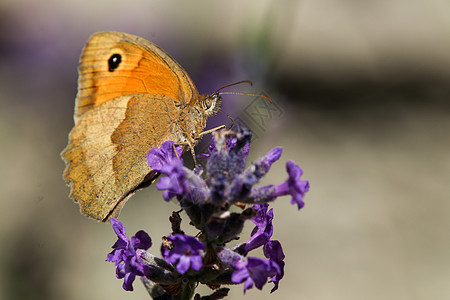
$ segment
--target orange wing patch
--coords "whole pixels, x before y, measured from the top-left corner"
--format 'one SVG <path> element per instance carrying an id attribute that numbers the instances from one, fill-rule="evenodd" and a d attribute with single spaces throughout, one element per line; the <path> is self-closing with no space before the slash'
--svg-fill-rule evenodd
<path id="1" fill-rule="evenodd" d="M 76 106 L 75 119 L 94 106 L 124 95 L 143 94 L 153 94 L 170 96 L 175 102 L 189 100 L 194 96 L 199 96 L 192 82 L 185 72 L 167 53 L 148 41 L 144 44 L 138 43 L 129 36 L 125 37 L 118 33 L 99 33 L 92 36 L 85 47 L 80 59 L 79 76 L 79 88 L 76 100 Z M 110 60 L 115 55 L 121 59 L 116 68 L 111 70 Z"/>

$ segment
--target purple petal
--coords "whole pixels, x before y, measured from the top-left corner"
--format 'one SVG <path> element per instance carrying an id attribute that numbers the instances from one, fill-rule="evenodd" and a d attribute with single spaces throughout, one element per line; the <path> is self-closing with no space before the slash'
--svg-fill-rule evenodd
<path id="1" fill-rule="evenodd" d="M 193 250 L 197 251 L 205 249 L 205 245 L 198 240 L 199 239 L 193 238 L 189 238 L 191 239 L 186 239 L 186 243 L 187 241 L 192 249 Z"/>
<path id="2" fill-rule="evenodd" d="M 244 268 L 239 269 L 234 272 L 233 273 L 231 277 L 231 281 L 235 283 L 240 283 L 246 279 L 250 276 L 248 269 L 244 267 Z"/>
<path id="3" fill-rule="evenodd" d="M 252 278 L 250 277 L 248 277 L 244 283 L 244 292 L 245 294 L 246 290 L 252 288 L 254 283 Z"/>
<path id="4" fill-rule="evenodd" d="M 283 252 L 282 247 L 279 241 L 275 240 L 268 242 L 264 247 L 264 255 L 271 260 L 276 261 L 274 262 L 279 262 L 284 260 L 285 256 Z"/>
<path id="5" fill-rule="evenodd" d="M 269 265 L 269 261 L 254 257 L 249 257 L 248 260 L 248 264 L 247 268 L 251 271 L 249 271 L 251 275 L 252 279 L 255 284 L 256 287 L 261 290 L 264 285 L 267 282 L 267 278 L 271 272 L 271 269 Z"/>
<path id="6" fill-rule="evenodd" d="M 139 230 L 131 239 L 131 243 L 133 244 L 133 248 L 136 249 L 141 249 L 146 250 L 150 248 L 152 244 L 152 242 L 150 237 L 145 231 Z"/>
<path id="7" fill-rule="evenodd" d="M 272 164 L 276 161 L 281 157 L 283 151 L 282 147 L 276 147 L 270 151 L 265 155 L 265 159 L 266 163 L 271 165 Z"/>
<path id="8" fill-rule="evenodd" d="M 264 233 L 256 234 L 249 239 L 250 240 L 246 242 L 243 248 L 243 255 L 247 255 L 247 253 L 264 245 L 268 242 L 269 242 L 270 238 L 267 233 L 262 232 Z"/>
<path id="9" fill-rule="evenodd" d="M 173 253 L 166 255 L 168 256 L 164 259 L 169 263 L 172 264 L 176 264 L 180 259 L 183 256 L 177 253 L 173 252 Z"/>
<path id="10" fill-rule="evenodd" d="M 123 259 L 123 255 L 125 250 L 121 249 L 116 249 L 118 250 L 114 250 L 107 255 L 107 257 L 106 261 L 110 262 L 114 262 L 116 265 L 116 266 L 121 263 Z"/>
<path id="11" fill-rule="evenodd" d="M 194 255 L 196 256 L 191 256 L 191 260 L 190 258 L 191 264 L 191 268 L 197 271 L 198 271 L 202 268 L 203 264 L 202 257 L 198 255 Z"/>
<path id="12" fill-rule="evenodd" d="M 160 190 L 165 190 L 163 196 L 164 200 L 168 201 L 172 198 L 177 195 L 182 195 L 183 193 L 183 189 L 180 184 L 179 181 L 176 176 L 171 176 L 169 177 L 162 177 L 156 185 L 157 189 Z"/>
<path id="13" fill-rule="evenodd" d="M 110 221 L 112 225 L 114 231 L 120 240 L 124 242 L 126 246 L 128 239 L 126 235 L 125 227 L 123 225 L 118 219 L 112 218 L 111 217 Z"/>
<path id="14" fill-rule="evenodd" d="M 265 245 L 264 246 L 264 255 L 268 258 L 274 263 L 278 265 L 277 275 L 273 276 L 269 282 L 273 282 L 274 283 L 274 287 L 272 288 L 271 293 L 272 293 L 278 289 L 279 281 L 283 278 L 284 274 L 284 270 L 285 262 L 283 261 L 285 257 L 280 243 L 277 240 L 271 241 Z"/>
<path id="15" fill-rule="evenodd" d="M 135 279 L 135 275 L 131 273 L 127 273 L 124 278 L 123 289 L 127 291 L 133 291 L 133 287 L 132 285 Z"/>
<path id="16" fill-rule="evenodd" d="M 190 261 L 191 263 L 190 257 L 184 255 L 182 256 L 181 256 L 176 267 L 177 271 L 181 274 L 183 274 L 187 272 L 190 266 Z"/>
<path id="17" fill-rule="evenodd" d="M 126 273 L 125 268 L 125 264 L 119 264 L 116 268 L 116 277 L 119 279 L 121 279 L 125 277 Z"/>
<path id="18" fill-rule="evenodd" d="M 166 165 L 169 165 L 178 161 L 183 161 L 181 160 L 182 148 L 179 146 L 174 146 L 174 142 L 170 141 L 167 141 L 162 144 L 160 148 L 155 147 L 150 150 L 147 155 L 147 162 L 150 167 L 154 170 L 159 172 L 166 173 L 167 171 Z"/>
<path id="19" fill-rule="evenodd" d="M 128 239 L 124 239 L 121 237 L 118 238 L 118 239 L 112 247 L 114 249 L 125 249 L 127 247 L 128 243 Z"/>

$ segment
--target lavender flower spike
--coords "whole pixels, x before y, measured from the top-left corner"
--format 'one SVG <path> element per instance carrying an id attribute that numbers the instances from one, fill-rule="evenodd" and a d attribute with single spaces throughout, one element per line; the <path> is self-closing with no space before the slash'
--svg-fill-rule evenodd
<path id="1" fill-rule="evenodd" d="M 209 149 L 210 155 L 201 155 L 206 161 L 205 170 L 198 168 L 191 170 L 185 167 L 181 158 L 182 149 L 170 140 L 150 150 L 147 155 L 147 163 L 154 171 L 165 174 L 155 186 L 162 191 L 165 201 L 176 198 L 181 209 L 173 213 L 171 219 L 171 235 L 164 239 L 161 248 L 162 259 L 140 249 L 147 249 L 151 244 L 150 238 L 143 232 L 139 232 L 131 239 L 127 238 L 122 224 L 112 218 L 113 227 L 119 239 L 114 246 L 114 250 L 108 256 L 108 260 L 117 263 L 117 278 L 124 278 L 124 288 L 130 291 L 136 275 L 147 281 L 146 287 L 154 299 L 199 299 L 221 299 L 227 294 L 223 291 L 204 297 L 193 293 L 199 282 L 213 288 L 221 285 L 243 283 L 244 294 L 250 288 L 262 289 L 266 283 L 274 283 L 271 293 L 276 291 L 284 275 L 285 257 L 280 242 L 276 240 L 271 240 L 274 230 L 273 226 L 274 210 L 269 208 L 269 203 L 280 196 L 289 195 L 292 203 L 300 209 L 304 206 L 303 198 L 309 189 L 309 182 L 301 179 L 303 171 L 298 165 L 291 161 L 286 162 L 288 177 L 286 181 L 277 185 L 256 186 L 269 171 L 272 165 L 280 158 L 283 151 L 282 147 L 277 147 L 246 167 L 252 134 L 250 130 L 238 126 L 236 131 L 227 129 L 213 132 L 213 141 Z M 246 220 L 251 220 L 255 226 L 248 241 L 233 247 L 228 243 L 242 238 L 241 234 Z M 187 215 L 189 223 L 199 232 L 194 236 L 186 235 L 181 228 L 181 211 Z M 259 258 L 248 254 L 252 251 L 262 247 L 265 258 Z"/>

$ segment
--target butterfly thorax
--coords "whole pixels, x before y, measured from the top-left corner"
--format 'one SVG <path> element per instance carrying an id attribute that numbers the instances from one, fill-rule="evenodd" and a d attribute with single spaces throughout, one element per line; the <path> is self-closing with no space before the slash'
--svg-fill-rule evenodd
<path id="1" fill-rule="evenodd" d="M 206 126 L 206 122 L 208 117 L 216 114 L 220 109 L 222 98 L 216 94 L 211 95 L 200 95 L 194 99 L 187 103 L 185 109 L 182 109 L 180 115 L 180 124 L 182 129 L 181 133 L 185 136 L 186 142 L 192 150 L 193 148 L 201 137 L 201 134 Z"/>

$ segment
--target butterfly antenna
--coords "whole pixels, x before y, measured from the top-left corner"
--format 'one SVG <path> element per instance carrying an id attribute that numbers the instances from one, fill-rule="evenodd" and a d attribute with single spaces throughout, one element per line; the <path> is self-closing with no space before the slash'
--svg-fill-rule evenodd
<path id="1" fill-rule="evenodd" d="M 247 83 L 251 85 L 249 86 L 253 86 L 253 82 L 249 80 L 243 80 L 241 81 L 240 81 L 233 83 L 223 86 L 215 91 L 215 92 L 211 94 L 213 95 L 218 94 L 219 91 L 227 87 L 233 86 L 236 85 L 243 83 Z"/>
<path id="2" fill-rule="evenodd" d="M 250 96 L 261 97 L 266 99 L 270 102 L 273 103 L 272 99 L 269 97 L 265 95 L 259 94 L 246 93 L 236 92 L 220 92 L 219 95 L 227 94 L 236 95 L 245 95 Z"/>
<path id="3" fill-rule="evenodd" d="M 215 91 L 212 95 L 217 95 L 215 94 L 221 95 L 225 94 L 238 95 L 245 95 L 250 96 L 261 97 L 266 99 L 270 102 L 273 103 L 272 99 L 269 97 L 265 95 L 259 94 L 246 93 L 236 92 L 219 92 L 223 89 L 227 87 L 233 86 L 238 84 L 247 83 L 253 86 L 253 82 L 249 80 L 243 80 L 241 81 L 240 81 L 223 86 Z"/>

